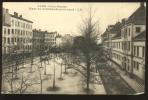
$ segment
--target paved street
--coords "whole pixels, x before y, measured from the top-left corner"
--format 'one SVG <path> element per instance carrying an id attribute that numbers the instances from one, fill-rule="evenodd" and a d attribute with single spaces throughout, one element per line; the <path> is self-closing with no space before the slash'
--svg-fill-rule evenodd
<path id="1" fill-rule="evenodd" d="M 110 62 L 110 65 L 112 65 L 112 69 L 113 67 L 117 73 L 131 86 L 137 93 L 141 93 L 145 91 L 144 86 L 139 84 L 134 80 L 130 78 L 130 77 L 126 75 L 125 71 L 120 70 L 120 69 L 117 65 L 112 62 Z M 111 63 L 112 63 L 113 64 L 111 64 Z"/>

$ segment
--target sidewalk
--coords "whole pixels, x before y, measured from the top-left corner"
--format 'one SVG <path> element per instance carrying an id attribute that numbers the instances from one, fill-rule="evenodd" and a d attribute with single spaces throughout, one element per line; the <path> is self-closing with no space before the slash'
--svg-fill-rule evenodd
<path id="1" fill-rule="evenodd" d="M 116 72 L 129 84 L 137 93 L 141 93 L 145 92 L 145 87 L 144 89 L 145 86 L 139 84 L 134 80 L 130 78 L 130 77 L 126 75 L 125 71 L 122 70 L 118 67 L 120 66 L 118 66 L 113 62 L 109 61 L 109 63 L 113 69 L 115 69 Z M 111 64 L 112 62 L 112 66 Z"/>

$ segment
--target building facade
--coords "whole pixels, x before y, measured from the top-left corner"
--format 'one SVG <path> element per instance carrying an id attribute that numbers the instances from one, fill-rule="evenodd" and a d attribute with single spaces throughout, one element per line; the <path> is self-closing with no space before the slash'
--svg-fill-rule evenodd
<path id="1" fill-rule="evenodd" d="M 38 29 L 34 29 L 33 32 L 33 56 L 40 56 L 44 54 L 45 50 L 45 32 L 47 31 L 41 31 L 41 29 L 37 30 Z"/>
<path id="2" fill-rule="evenodd" d="M 16 55 L 20 55 L 17 57 L 21 58 L 22 54 L 25 52 L 26 54 L 30 52 L 30 50 L 32 47 L 32 39 L 33 35 L 32 32 L 32 28 L 33 22 L 26 19 L 22 18 L 22 15 L 18 16 L 18 13 L 16 12 L 14 12 L 14 15 L 10 14 L 9 15 L 9 10 L 4 8 L 3 9 L 3 31 L 2 38 L 3 36 L 2 44 L 3 44 L 2 46 L 2 50 L 4 55 L 8 55 L 13 58 Z"/>
<path id="3" fill-rule="evenodd" d="M 146 8 L 144 5 L 144 3 L 141 3 L 139 8 L 128 18 L 122 19 L 122 23 L 118 22 L 114 25 L 112 29 L 108 28 L 104 33 L 102 36 L 103 44 L 104 49 L 107 49 L 108 51 L 109 56 L 107 56 L 111 59 L 127 72 L 127 74 L 131 77 L 134 75 L 144 80 L 145 77 L 144 76 L 145 71 L 143 66 L 145 65 L 140 62 L 145 62 L 145 56 L 140 56 L 141 54 L 145 54 L 145 39 L 141 40 L 140 42 L 136 42 L 135 39 L 136 37 L 140 35 L 142 37 L 140 34 L 144 34 L 146 29 Z M 139 53 L 137 54 L 139 55 L 135 55 L 135 52 Z M 137 71 L 136 69 L 137 67 Z"/>

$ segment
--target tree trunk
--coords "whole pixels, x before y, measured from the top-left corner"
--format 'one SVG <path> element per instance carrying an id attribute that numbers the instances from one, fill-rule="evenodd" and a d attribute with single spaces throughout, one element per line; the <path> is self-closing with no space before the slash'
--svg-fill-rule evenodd
<path id="1" fill-rule="evenodd" d="M 65 60 L 65 74 L 67 72 L 66 67 L 66 57 Z"/>
<path id="2" fill-rule="evenodd" d="M 41 80 L 41 95 L 42 93 L 42 78 Z"/>
<path id="3" fill-rule="evenodd" d="M 54 66 L 54 75 L 53 84 L 53 88 L 55 88 L 55 64 Z"/>
<path id="4" fill-rule="evenodd" d="M 13 79 L 13 60 L 12 62 L 12 81 Z"/>
<path id="5" fill-rule="evenodd" d="M 46 60 L 45 62 L 45 66 L 44 75 L 46 75 Z"/>
<path id="6" fill-rule="evenodd" d="M 89 87 L 90 75 L 90 61 L 87 61 L 87 93 L 89 96 Z"/>
<path id="7" fill-rule="evenodd" d="M 62 80 L 62 63 L 61 66 L 61 72 L 60 77 Z"/>
<path id="8" fill-rule="evenodd" d="M 12 84 L 13 80 L 11 80 L 11 92 L 13 95 L 13 82 Z"/>
<path id="9" fill-rule="evenodd" d="M 15 78 L 17 78 L 17 69 L 18 71 L 17 66 L 17 59 L 16 62 L 16 67 L 15 71 L 16 69 L 15 74 Z"/>
<path id="10" fill-rule="evenodd" d="M 65 64 L 65 74 L 67 72 L 66 67 L 66 61 Z"/>

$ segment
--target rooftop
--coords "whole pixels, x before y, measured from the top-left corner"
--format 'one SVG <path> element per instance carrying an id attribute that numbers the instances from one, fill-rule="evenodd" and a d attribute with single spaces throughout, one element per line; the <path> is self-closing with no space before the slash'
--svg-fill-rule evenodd
<path id="1" fill-rule="evenodd" d="M 6 23 L 3 23 L 3 26 L 11 27 L 11 25 Z"/>
<path id="2" fill-rule="evenodd" d="M 57 35 L 56 38 L 61 38 L 62 36 L 61 35 Z"/>
<path id="3" fill-rule="evenodd" d="M 146 30 L 144 31 L 132 39 L 135 41 L 145 41 L 146 39 Z"/>
<path id="4" fill-rule="evenodd" d="M 127 21 L 127 23 L 132 22 L 137 25 L 145 25 L 146 23 L 146 6 L 145 8 L 144 4 L 140 4 L 142 5 L 130 16 L 129 17 Z"/>
<path id="5" fill-rule="evenodd" d="M 113 27 L 111 30 L 112 35 L 113 34 L 117 34 L 121 27 L 121 23 L 119 22 L 117 22 Z"/>
<path id="6" fill-rule="evenodd" d="M 34 23 L 32 21 L 25 19 L 21 17 L 17 17 L 13 15 L 10 14 L 11 16 L 12 17 L 25 21 L 32 23 Z"/>
<path id="7" fill-rule="evenodd" d="M 113 37 L 111 38 L 113 39 L 120 39 L 121 37 L 121 31 L 120 31 Z"/>

